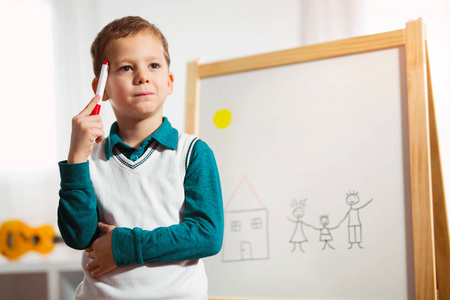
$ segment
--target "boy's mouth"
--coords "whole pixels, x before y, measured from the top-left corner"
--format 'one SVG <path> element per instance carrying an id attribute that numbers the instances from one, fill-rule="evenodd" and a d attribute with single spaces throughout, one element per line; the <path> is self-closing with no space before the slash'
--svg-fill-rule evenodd
<path id="1" fill-rule="evenodd" d="M 141 97 L 153 95 L 153 93 L 149 92 L 141 92 L 136 94 L 135 93 L 135 97 Z"/>

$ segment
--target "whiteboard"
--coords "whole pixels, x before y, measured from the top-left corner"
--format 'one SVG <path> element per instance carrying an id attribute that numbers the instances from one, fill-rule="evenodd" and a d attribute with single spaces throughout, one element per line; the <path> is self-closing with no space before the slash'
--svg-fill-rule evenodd
<path id="1" fill-rule="evenodd" d="M 214 298 L 302 299 L 414 299 L 414 269 L 412 237 L 406 73 L 404 46 L 390 49 L 201 79 L 199 114 L 199 136 L 213 149 L 218 165 L 222 185 L 225 214 L 225 236 L 221 253 L 205 260 L 209 282 L 209 297 Z"/>

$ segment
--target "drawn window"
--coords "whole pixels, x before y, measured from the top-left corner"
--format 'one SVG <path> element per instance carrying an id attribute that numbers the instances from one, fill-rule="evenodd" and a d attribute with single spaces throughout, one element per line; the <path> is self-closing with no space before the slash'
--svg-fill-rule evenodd
<path id="1" fill-rule="evenodd" d="M 262 227 L 262 219 L 260 218 L 253 218 L 251 221 L 252 229 L 262 229 L 263 225 Z"/>
<path id="2" fill-rule="evenodd" d="M 240 231 L 241 229 L 241 222 L 239 221 L 232 221 L 231 224 L 231 231 Z"/>

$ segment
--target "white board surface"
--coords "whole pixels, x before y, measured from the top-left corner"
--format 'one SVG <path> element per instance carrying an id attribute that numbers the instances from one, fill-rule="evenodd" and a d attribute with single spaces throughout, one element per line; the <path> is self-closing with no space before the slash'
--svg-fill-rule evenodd
<path id="1" fill-rule="evenodd" d="M 223 249 L 219 255 L 205 259 L 211 298 L 308 299 L 414 299 L 414 268 L 412 248 L 406 79 L 403 47 L 385 50 L 201 79 L 200 91 L 199 136 L 214 150 L 221 178 L 225 211 L 225 232 Z M 351 206 L 347 201 L 360 200 Z"/>

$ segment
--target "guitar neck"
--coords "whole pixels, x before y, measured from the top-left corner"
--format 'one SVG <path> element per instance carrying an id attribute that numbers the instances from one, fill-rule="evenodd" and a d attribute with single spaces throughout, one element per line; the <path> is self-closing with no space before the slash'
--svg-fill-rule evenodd
<path id="1" fill-rule="evenodd" d="M 55 236 L 53 240 L 54 243 L 60 243 L 64 242 L 63 238 L 59 236 Z"/>

